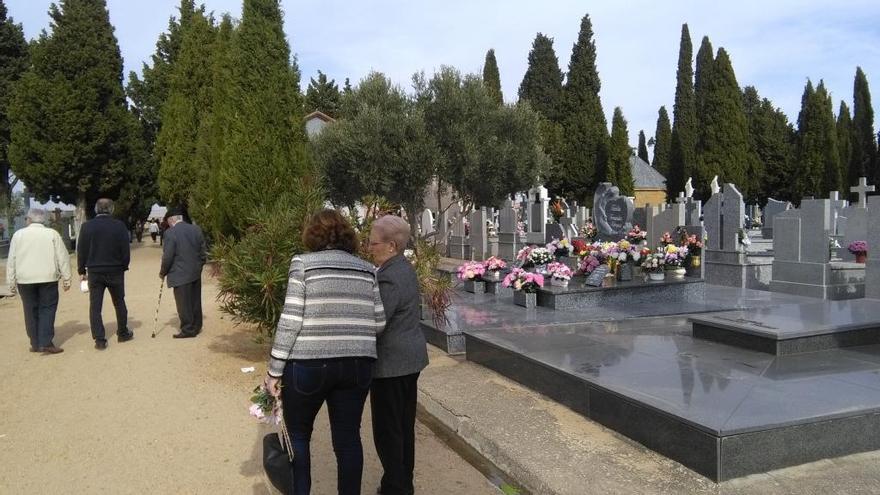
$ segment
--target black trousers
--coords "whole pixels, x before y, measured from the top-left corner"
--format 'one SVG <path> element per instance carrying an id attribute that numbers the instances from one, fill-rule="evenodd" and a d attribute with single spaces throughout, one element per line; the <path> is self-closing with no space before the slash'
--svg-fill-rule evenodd
<path id="1" fill-rule="evenodd" d="M 18 284 L 17 289 L 23 305 L 25 324 L 31 347 L 36 349 L 53 346 L 54 332 L 54 324 L 59 297 L 58 288 L 58 281 L 48 283 Z"/>
<path id="2" fill-rule="evenodd" d="M 203 318 L 201 299 L 201 280 L 199 279 L 193 282 L 179 286 L 173 288 L 177 311 L 180 321 L 180 329 L 181 333 L 192 335 L 197 334 L 202 330 Z"/>
<path id="3" fill-rule="evenodd" d="M 93 338 L 97 341 L 105 341 L 106 337 L 102 314 L 102 310 L 105 289 L 109 292 L 115 309 L 117 324 L 117 335 L 124 335 L 128 333 L 127 321 L 128 315 L 125 300 L 124 271 L 101 273 L 88 272 L 88 279 L 90 306 L 90 325 Z"/>
<path id="4" fill-rule="evenodd" d="M 379 491 L 384 495 L 409 495 L 414 493 L 413 477 L 415 450 L 415 424 L 417 397 L 417 382 L 419 373 L 399 377 L 385 378 L 374 378 L 370 395 L 374 444 L 384 471 Z"/>

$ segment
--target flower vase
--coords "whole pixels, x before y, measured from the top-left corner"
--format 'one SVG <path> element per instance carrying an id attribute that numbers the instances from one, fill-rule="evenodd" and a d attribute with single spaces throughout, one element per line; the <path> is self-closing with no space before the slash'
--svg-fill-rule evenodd
<path id="1" fill-rule="evenodd" d="M 527 293 L 521 290 L 514 292 L 513 298 L 516 305 L 524 307 L 527 309 L 534 309 L 537 305 L 537 293 Z"/>
<path id="2" fill-rule="evenodd" d="M 535 273 L 543 275 L 548 275 L 549 273 L 547 269 L 547 265 L 545 264 L 538 264 L 540 265 L 535 265 Z"/>
<path id="3" fill-rule="evenodd" d="M 567 288 L 569 283 L 569 280 L 559 279 L 555 278 L 551 278 L 550 282 L 551 286 L 558 287 Z"/>
<path id="4" fill-rule="evenodd" d="M 629 281 L 633 280 L 633 268 L 632 264 L 628 263 L 619 263 L 617 267 L 617 281 Z"/>
<path id="5" fill-rule="evenodd" d="M 867 253 L 863 252 L 864 253 L 856 253 L 855 256 L 855 262 L 857 263 L 864 264 L 866 263 Z"/>
<path id="6" fill-rule="evenodd" d="M 686 273 L 686 269 L 683 267 L 677 267 L 672 269 L 668 270 L 673 278 L 677 279 L 681 279 L 685 277 Z"/>
<path id="7" fill-rule="evenodd" d="M 501 271 L 499 270 L 489 270 L 491 271 L 487 271 L 483 278 L 488 281 L 493 282 L 499 282 L 501 279 Z"/>
<path id="8" fill-rule="evenodd" d="M 485 294 L 485 282 L 481 281 L 472 280 L 468 280 L 464 282 L 464 287 L 465 291 L 476 294 Z"/>
<path id="9" fill-rule="evenodd" d="M 661 271 L 657 271 L 659 272 L 649 272 L 648 275 L 649 280 L 654 281 L 663 281 L 665 278 L 665 272 Z"/>

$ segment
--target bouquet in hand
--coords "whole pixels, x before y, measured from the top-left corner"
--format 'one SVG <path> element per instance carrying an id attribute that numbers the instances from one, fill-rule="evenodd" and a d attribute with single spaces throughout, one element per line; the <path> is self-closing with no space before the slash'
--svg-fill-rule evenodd
<path id="1" fill-rule="evenodd" d="M 276 425 L 281 422 L 281 410 L 280 403 L 262 384 L 254 389 L 249 410 L 250 415 L 254 417 L 259 421 L 263 423 Z"/>

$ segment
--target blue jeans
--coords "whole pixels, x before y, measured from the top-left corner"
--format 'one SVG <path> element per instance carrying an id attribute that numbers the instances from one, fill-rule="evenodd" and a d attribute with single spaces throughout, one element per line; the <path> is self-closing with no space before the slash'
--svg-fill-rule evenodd
<path id="1" fill-rule="evenodd" d="M 37 349 L 53 346 L 55 317 L 59 300 L 58 281 L 48 283 L 18 284 L 17 287 L 23 306 L 26 331 L 30 340 L 31 347 Z"/>
<path id="2" fill-rule="evenodd" d="M 283 375 L 282 399 L 285 419 L 294 448 L 294 495 L 309 495 L 311 485 L 310 466 L 310 442 L 315 417 L 326 400 L 328 407 L 333 448 L 337 459 L 337 479 L 338 493 L 342 495 L 360 495 L 363 461 L 363 454 L 360 433 L 361 419 L 366 399 L 372 380 L 373 358 L 336 358 L 332 359 L 289 361 Z"/>

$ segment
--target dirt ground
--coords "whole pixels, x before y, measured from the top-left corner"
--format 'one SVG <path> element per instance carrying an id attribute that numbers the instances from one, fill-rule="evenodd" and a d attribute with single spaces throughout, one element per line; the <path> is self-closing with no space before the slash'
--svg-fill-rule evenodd
<path id="1" fill-rule="evenodd" d="M 261 466 L 261 437 L 271 430 L 248 417 L 249 393 L 262 379 L 268 347 L 254 342 L 251 329 L 234 326 L 215 305 L 216 286 L 206 273 L 204 283 L 205 329 L 197 339 L 173 340 L 177 322 L 172 295 L 166 288 L 159 314 L 160 333 L 154 340 L 150 338 L 159 287 L 158 268 L 161 250 L 148 239 L 133 249 L 131 271 L 125 276 L 130 328 L 135 332 L 135 340 L 120 344 L 111 337 L 107 351 L 95 351 L 88 326 L 88 297 L 75 288 L 62 294 L 56 320 L 56 344 L 66 351 L 52 357 L 29 352 L 19 298 L 0 298 L 0 494 L 106 493 L 111 494 L 269 494 Z M 484 494 L 499 493 L 486 479 L 421 424 L 417 425 L 416 493 L 431 494 Z M 336 494 L 336 473 L 325 409 L 319 416 L 312 442 L 313 494 Z M 368 404 L 362 430 L 365 458 L 363 493 L 374 494 L 382 471 L 372 445 Z M 115 334 L 115 318 L 109 296 L 105 296 L 104 317 L 108 335 Z M 240 367 L 256 366 L 255 373 L 244 374 Z M 5 266 L 1 266 L 0 280 L 5 280 Z"/>

